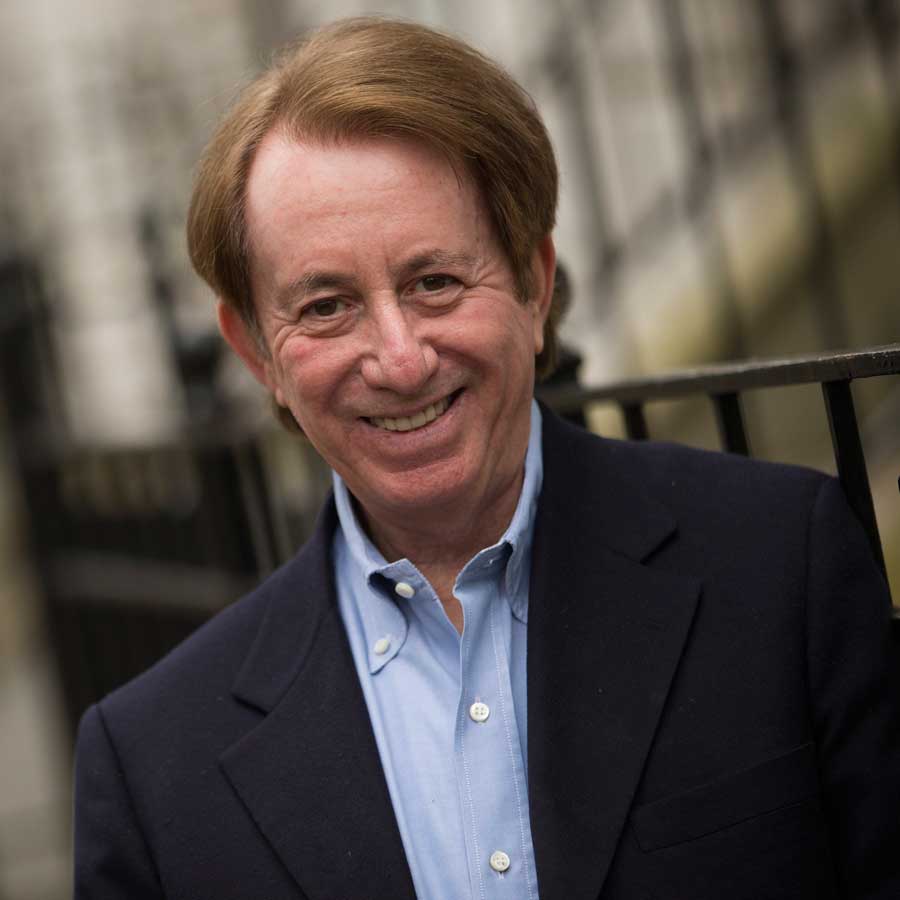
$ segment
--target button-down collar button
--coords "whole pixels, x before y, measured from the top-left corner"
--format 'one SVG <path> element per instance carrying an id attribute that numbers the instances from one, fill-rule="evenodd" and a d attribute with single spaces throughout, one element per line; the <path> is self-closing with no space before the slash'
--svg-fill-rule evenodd
<path id="1" fill-rule="evenodd" d="M 472 704 L 469 709 L 469 715 L 471 719 L 477 723 L 482 723 L 486 721 L 490 714 L 490 709 L 488 705 L 479 701 Z"/>
<path id="2" fill-rule="evenodd" d="M 378 655 L 383 655 L 389 650 L 391 643 L 390 639 L 386 637 L 377 639 L 373 647 L 374 653 Z"/>
<path id="3" fill-rule="evenodd" d="M 499 873 L 506 872 L 510 866 L 510 857 L 504 851 L 498 850 L 493 852 L 490 858 L 490 865 L 493 870 Z"/>
<path id="4" fill-rule="evenodd" d="M 409 583 L 400 581 L 396 584 L 394 589 L 397 595 L 405 599 L 411 599 L 415 594 L 415 589 Z"/>

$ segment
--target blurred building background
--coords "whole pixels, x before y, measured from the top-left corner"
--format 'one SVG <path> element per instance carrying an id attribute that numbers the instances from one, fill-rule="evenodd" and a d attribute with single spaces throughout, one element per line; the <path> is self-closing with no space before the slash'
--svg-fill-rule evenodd
<path id="1" fill-rule="evenodd" d="M 64 712 L 66 699 L 42 610 L 43 563 L 30 559 L 25 496 L 10 435 L 16 426 L 13 396 L 39 403 L 50 431 L 83 454 L 177 443 L 189 422 L 252 421 L 263 404 L 236 366 L 221 358 L 213 330 L 213 300 L 189 270 L 182 237 L 193 166 L 219 114 L 275 47 L 308 26 L 364 11 L 406 16 L 456 31 L 505 64 L 533 95 L 553 136 L 563 175 L 557 246 L 571 279 L 573 300 L 562 334 L 583 357 L 581 379 L 589 384 L 711 361 L 876 345 L 900 341 L 900 96 L 898 40 L 900 0 L 397 0 L 378 4 L 355 0 L 163 0 L 147 5 L 104 0 L 6 0 L 0 17 L 0 328 L 25 313 L 33 324 L 33 377 L 5 387 L 6 407 L 0 412 L 0 899 L 67 897 L 70 735 Z M 757 455 L 831 468 L 827 423 L 811 387 L 749 396 L 746 411 Z M 900 468 L 900 387 L 888 378 L 856 390 L 885 547 L 900 544 L 896 478 Z M 715 446 L 714 425 L 701 405 L 686 401 L 650 409 L 651 429 L 700 445 Z M 297 509 L 312 508 L 320 494 L 317 462 L 274 448 L 271 459 Z M 622 433 L 613 413 L 598 408 L 590 423 L 603 433 Z M 900 562 L 895 551 L 888 562 L 896 598 L 900 592 Z"/>

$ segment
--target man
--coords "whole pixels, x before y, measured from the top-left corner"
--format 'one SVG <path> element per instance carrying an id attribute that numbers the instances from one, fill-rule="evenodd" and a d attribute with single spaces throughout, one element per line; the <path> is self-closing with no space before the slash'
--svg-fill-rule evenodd
<path id="1" fill-rule="evenodd" d="M 107 898 L 544 898 L 883 898 L 900 896 L 900 749 L 886 587 L 834 481 L 816 473 L 668 446 L 609 442 L 562 423 L 531 400 L 536 369 L 551 364 L 555 343 L 553 294 L 556 169 L 546 133 L 528 98 L 500 69 L 456 40 L 412 24 L 366 19 L 338 23 L 292 49 L 247 89 L 211 141 L 199 173 L 188 224 L 192 261 L 220 298 L 219 322 L 226 340 L 335 470 L 335 489 L 312 539 L 293 560 L 147 673 L 87 712 L 78 738 L 75 895 Z"/>

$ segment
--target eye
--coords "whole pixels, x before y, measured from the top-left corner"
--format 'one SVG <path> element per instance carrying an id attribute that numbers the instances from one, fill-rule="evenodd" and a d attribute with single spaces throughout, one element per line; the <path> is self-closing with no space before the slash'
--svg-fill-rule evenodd
<path id="1" fill-rule="evenodd" d="M 332 318 L 346 310 L 346 302 L 337 298 L 325 298 L 313 302 L 307 305 L 301 312 L 301 316 L 308 319 L 327 319 Z"/>
<path id="2" fill-rule="evenodd" d="M 456 279 L 449 275 L 441 274 L 425 275 L 414 284 L 414 290 L 433 293 L 447 288 L 458 283 Z"/>

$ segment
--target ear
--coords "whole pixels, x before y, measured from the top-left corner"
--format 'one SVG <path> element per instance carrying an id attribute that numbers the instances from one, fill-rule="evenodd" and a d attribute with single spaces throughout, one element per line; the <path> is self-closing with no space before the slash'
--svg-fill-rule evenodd
<path id="1" fill-rule="evenodd" d="M 550 312 L 553 297 L 556 263 L 556 253 L 552 237 L 548 234 L 539 242 L 534 251 L 532 261 L 533 285 L 533 294 L 531 300 L 533 316 L 534 342 L 535 356 L 542 351 L 544 342 L 544 325 Z"/>
<path id="2" fill-rule="evenodd" d="M 260 346 L 258 338 L 251 332 L 250 328 L 238 312 L 229 304 L 219 300 L 217 311 L 217 316 L 220 333 L 232 349 L 240 358 L 256 379 L 273 394 L 275 400 L 281 407 L 285 404 L 272 370 L 271 358 Z"/>

